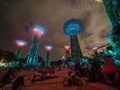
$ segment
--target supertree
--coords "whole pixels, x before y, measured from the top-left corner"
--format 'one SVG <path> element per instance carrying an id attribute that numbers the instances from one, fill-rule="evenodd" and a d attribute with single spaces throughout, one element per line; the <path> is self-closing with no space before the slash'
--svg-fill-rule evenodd
<path id="1" fill-rule="evenodd" d="M 26 41 L 22 40 L 16 40 L 15 42 L 17 46 L 17 48 L 15 54 L 15 55 L 17 59 L 17 61 L 13 60 L 14 61 L 10 62 L 10 67 L 15 67 L 19 65 L 21 63 L 20 60 L 22 53 L 22 47 L 23 47 L 28 43 Z"/>
<path id="2" fill-rule="evenodd" d="M 33 66 L 39 66 L 38 61 L 38 54 L 39 42 L 40 38 L 45 34 L 45 28 L 41 26 L 37 25 L 35 25 L 31 32 L 32 34 L 32 44 L 31 44 L 29 52 L 27 56 L 26 65 L 27 65 L 30 66 L 28 65 Z"/>
<path id="3" fill-rule="evenodd" d="M 46 45 L 45 48 L 47 52 L 46 57 L 45 63 L 45 67 L 51 67 L 50 60 L 50 51 L 51 51 L 53 47 L 50 45 Z"/>
<path id="4" fill-rule="evenodd" d="M 15 42 L 17 46 L 16 52 L 15 53 L 15 57 L 16 55 L 17 59 L 20 59 L 22 54 L 22 47 L 23 47 L 28 43 L 26 41 L 22 40 L 16 40 L 16 42 Z"/>
<path id="5" fill-rule="evenodd" d="M 112 26 L 112 29 L 110 33 L 109 32 L 108 42 L 112 47 L 114 50 L 118 50 L 116 49 L 120 48 L 120 0 L 97 0 L 95 1 L 102 2 L 103 2 L 104 7 L 108 18 Z"/>
<path id="6" fill-rule="evenodd" d="M 70 57 L 70 45 L 64 45 L 64 47 L 63 47 L 65 51 L 66 56 L 66 60 L 69 61 Z"/>
<path id="7" fill-rule="evenodd" d="M 69 37 L 70 35 L 70 40 L 71 46 L 70 44 L 71 50 L 71 59 L 76 63 L 78 63 L 82 57 L 82 54 L 78 40 L 78 37 L 77 36 L 79 32 L 80 32 L 82 27 L 81 24 L 80 20 L 78 19 L 71 19 L 67 21 L 64 25 L 64 33 L 68 35 Z"/>

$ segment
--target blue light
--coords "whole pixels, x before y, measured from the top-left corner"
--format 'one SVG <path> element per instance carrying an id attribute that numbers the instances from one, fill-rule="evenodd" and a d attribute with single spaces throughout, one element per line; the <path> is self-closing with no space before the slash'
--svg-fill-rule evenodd
<path id="1" fill-rule="evenodd" d="M 81 31 L 82 25 L 81 27 L 81 23 L 79 19 L 73 19 L 69 20 L 65 23 L 63 28 L 65 33 L 65 34 L 69 35 L 73 34 L 77 34 Z"/>
<path id="2" fill-rule="evenodd" d="M 92 46 L 92 50 L 97 50 L 99 47 L 100 46 Z"/>
<path id="3" fill-rule="evenodd" d="M 23 40 L 16 40 L 16 43 L 22 42 L 21 43 L 27 44 L 27 42 Z"/>
<path id="4" fill-rule="evenodd" d="M 42 31 L 43 32 L 45 32 L 45 28 L 39 25 L 35 25 L 34 29 L 35 28 L 36 28 Z"/>
<path id="5" fill-rule="evenodd" d="M 120 60 L 114 60 L 115 65 L 118 67 L 120 67 Z"/>
<path id="6" fill-rule="evenodd" d="M 28 43 L 26 41 L 22 40 L 16 40 L 15 43 L 19 46 L 24 46 Z"/>
<path id="7" fill-rule="evenodd" d="M 49 51 L 54 47 L 50 45 L 46 45 L 44 48 Z"/>
<path id="8" fill-rule="evenodd" d="M 94 46 L 91 48 L 99 48 L 99 46 Z"/>
<path id="9" fill-rule="evenodd" d="M 83 56 L 81 60 L 80 59 L 80 64 L 89 64 L 90 62 L 89 63 L 89 58 L 84 56 Z"/>
<path id="10" fill-rule="evenodd" d="M 76 64 L 72 61 L 69 61 L 68 64 L 69 65 L 73 65 Z"/>
<path id="11" fill-rule="evenodd" d="M 45 28 L 41 26 L 37 25 L 35 25 L 32 31 L 33 34 L 41 37 L 42 36 L 45 34 Z"/>

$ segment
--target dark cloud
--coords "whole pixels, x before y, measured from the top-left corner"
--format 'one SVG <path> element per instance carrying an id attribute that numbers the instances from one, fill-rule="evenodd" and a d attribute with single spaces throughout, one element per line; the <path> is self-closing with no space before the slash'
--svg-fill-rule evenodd
<path id="1" fill-rule="evenodd" d="M 108 32 L 105 28 L 103 31 L 102 29 L 100 33 L 99 31 L 99 37 L 103 38 L 103 39 L 108 37 Z"/>
<path id="2" fill-rule="evenodd" d="M 45 58 L 46 54 L 46 52 L 44 48 L 44 45 L 49 44 L 53 45 L 54 48 L 51 52 L 51 56 L 52 60 L 59 60 L 57 59 L 61 57 L 60 56 L 65 54 L 64 50 L 60 47 L 66 44 L 70 43 L 70 41 L 69 36 L 65 35 L 63 30 L 63 26 L 66 21 L 72 18 L 76 18 L 80 19 L 83 26 L 82 30 L 79 34 L 78 37 L 82 51 L 84 52 L 87 48 L 88 49 L 94 45 L 96 45 L 100 46 L 108 42 L 107 41 L 106 37 L 108 31 L 109 32 L 111 28 L 110 24 L 107 18 L 106 17 L 104 9 L 101 3 L 98 3 L 93 0 L 0 0 L 0 40 L 2 41 L 0 44 L 0 48 L 8 50 L 15 51 L 16 47 L 15 43 L 13 42 L 17 39 L 22 39 L 27 41 L 28 45 L 27 46 L 23 48 L 23 53 L 22 57 L 26 57 L 27 54 L 29 50 L 31 43 L 32 36 L 29 32 L 35 24 L 38 24 L 43 26 L 46 30 L 46 35 L 40 39 L 39 55 Z"/>

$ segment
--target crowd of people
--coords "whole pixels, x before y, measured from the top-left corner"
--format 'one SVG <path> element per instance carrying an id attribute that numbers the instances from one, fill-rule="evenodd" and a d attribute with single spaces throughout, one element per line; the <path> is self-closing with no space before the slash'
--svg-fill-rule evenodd
<path id="1" fill-rule="evenodd" d="M 8 84 L 12 84 L 12 90 L 16 90 L 21 87 L 21 88 L 23 87 L 30 86 L 33 82 L 46 80 L 48 79 L 57 78 L 56 74 L 55 76 L 55 72 L 54 68 L 50 67 L 51 68 L 39 67 L 25 67 L 23 68 L 1 68 L 0 73 L 1 71 L 0 75 L 1 74 L 2 78 L 0 80 L 0 86 L 1 88 Z M 2 76 L 1 72 L 2 74 L 4 70 L 5 70 L 6 70 Z"/>
<path id="2" fill-rule="evenodd" d="M 106 62 L 106 65 L 103 67 L 102 68 L 98 60 L 93 60 L 89 63 L 88 64 L 84 63 L 85 64 L 75 63 L 74 65 L 65 67 L 61 66 L 64 68 L 68 68 L 69 69 L 67 78 L 65 82 L 62 84 L 65 86 L 77 85 L 79 86 L 83 85 L 87 85 L 88 82 L 104 81 L 105 83 L 110 84 L 114 82 L 115 83 L 119 83 L 120 81 L 120 68 L 115 66 L 114 61 L 114 60 L 110 55 L 107 55 L 103 56 L 103 58 Z M 24 67 L 20 68 L 1 68 L 0 71 L 0 75 L 2 75 L 0 79 L 0 87 L 4 87 L 7 83 L 8 84 L 12 83 L 12 90 L 16 90 L 20 87 L 29 86 L 34 82 L 39 81 L 43 81 L 49 79 L 55 78 L 59 77 L 55 75 L 55 70 L 60 71 L 62 70 L 61 67 L 54 68 L 52 67 Z M 28 80 L 29 82 L 29 83 L 27 82 Z M 26 82 L 28 83 L 25 83 Z"/>
<path id="3" fill-rule="evenodd" d="M 64 84 L 65 86 L 78 85 L 86 85 L 87 82 L 94 82 L 98 81 L 108 84 L 115 84 L 119 86 L 120 84 L 119 85 L 120 81 L 120 67 L 116 67 L 114 63 L 114 59 L 109 55 L 104 55 L 103 58 L 105 60 L 106 64 L 103 68 L 103 65 L 101 68 L 100 62 L 98 60 L 94 60 L 89 63 L 90 64 L 85 64 L 79 65 L 81 64 L 77 63 L 72 67 L 68 73 L 68 78 L 66 82 Z"/>

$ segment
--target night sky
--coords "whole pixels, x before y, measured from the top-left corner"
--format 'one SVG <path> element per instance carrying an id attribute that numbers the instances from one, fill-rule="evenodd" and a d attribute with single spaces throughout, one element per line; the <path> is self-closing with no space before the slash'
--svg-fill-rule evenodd
<path id="1" fill-rule="evenodd" d="M 15 52 L 15 51 L 17 47 L 15 43 L 14 43 L 16 39 L 20 39 L 25 40 L 28 42 L 28 46 L 23 47 L 23 52 L 22 57 L 24 58 L 27 54 L 29 50 L 31 43 L 31 39 L 32 37 L 30 33 L 29 34 L 29 29 L 35 24 L 42 25 L 46 30 L 46 35 L 40 39 L 39 55 L 43 57 L 45 59 L 46 52 L 44 48 L 44 45 L 48 44 L 53 45 L 53 49 L 51 52 L 51 60 L 56 60 L 60 59 L 62 55 L 65 55 L 64 48 L 63 50 L 62 45 L 69 44 L 70 41 L 68 36 L 64 34 L 63 30 L 63 26 L 66 21 L 72 18 L 76 18 L 80 19 L 83 26 L 82 30 L 79 34 L 78 37 L 80 45 L 82 52 L 86 52 L 89 48 L 95 45 L 95 46 L 99 46 L 104 45 L 107 43 L 107 39 L 108 33 L 111 29 L 111 26 L 106 16 L 104 8 L 102 4 L 103 3 L 99 3 L 94 0 L 0 0 L 0 48 L 4 50 L 9 50 L 13 52 Z"/>

